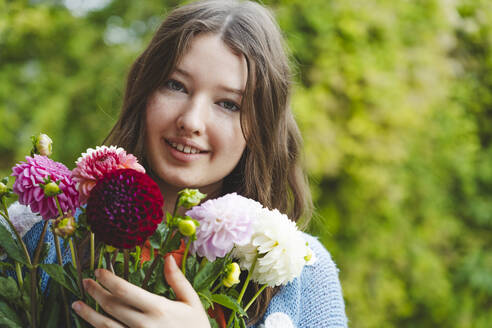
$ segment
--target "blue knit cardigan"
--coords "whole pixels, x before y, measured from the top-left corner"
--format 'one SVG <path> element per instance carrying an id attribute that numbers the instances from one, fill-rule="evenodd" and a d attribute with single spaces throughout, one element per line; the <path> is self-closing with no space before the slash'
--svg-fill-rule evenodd
<path id="1" fill-rule="evenodd" d="M 316 238 L 307 234 L 303 234 L 305 239 L 316 255 L 316 260 L 314 264 L 305 266 L 300 277 L 296 278 L 290 283 L 282 287 L 278 293 L 273 297 L 260 324 L 254 327 L 276 328 L 277 327 L 288 328 L 292 327 L 301 328 L 332 328 L 347 327 L 347 321 L 341 287 L 338 277 L 338 270 L 329 253 Z"/>
<path id="2" fill-rule="evenodd" d="M 273 297 L 262 320 L 252 328 L 332 328 L 347 327 L 347 321 L 341 287 L 338 277 L 338 270 L 329 253 L 315 237 L 304 234 L 305 239 L 315 254 L 316 258 L 314 264 L 305 266 L 300 276 L 281 288 L 277 294 Z M 27 233 L 24 238 L 29 250 L 33 250 L 40 236 L 44 222 L 37 222 Z M 49 263 L 56 263 L 56 254 L 53 246 L 44 262 Z M 46 288 L 48 277 L 43 271 L 41 278 L 42 289 Z M 49 229 L 45 238 L 45 242 L 53 243 L 53 238 Z M 66 249 L 63 257 L 65 262 L 70 260 L 70 251 Z"/>

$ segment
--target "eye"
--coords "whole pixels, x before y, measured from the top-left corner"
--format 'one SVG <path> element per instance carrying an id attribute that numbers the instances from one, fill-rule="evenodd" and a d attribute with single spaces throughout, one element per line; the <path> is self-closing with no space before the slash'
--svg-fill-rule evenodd
<path id="1" fill-rule="evenodd" d="M 221 101 L 217 103 L 217 104 L 227 110 L 235 112 L 240 110 L 239 104 L 238 106 L 235 102 L 229 101 Z"/>
<path id="2" fill-rule="evenodd" d="M 170 90 L 181 92 L 186 92 L 186 89 L 182 83 L 172 79 L 171 79 L 167 81 L 166 80 L 165 86 Z"/>

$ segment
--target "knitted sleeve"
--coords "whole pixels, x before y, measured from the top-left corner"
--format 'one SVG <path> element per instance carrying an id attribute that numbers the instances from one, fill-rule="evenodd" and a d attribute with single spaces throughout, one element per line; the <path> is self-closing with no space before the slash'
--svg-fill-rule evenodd
<path id="1" fill-rule="evenodd" d="M 306 266 L 301 277 L 301 294 L 300 311 L 302 314 L 302 318 L 300 318 L 299 327 L 347 327 L 347 321 L 341 287 L 338 276 L 338 270 L 329 253 L 317 239 L 306 234 L 306 239 L 315 253 L 317 258 L 315 263 L 311 266 Z"/>
<path id="2" fill-rule="evenodd" d="M 315 254 L 316 258 L 314 264 L 305 266 L 300 277 L 283 287 L 272 299 L 263 318 L 258 325 L 252 327 L 265 328 L 281 327 L 288 328 L 332 328 L 347 327 L 347 320 L 340 282 L 338 276 L 338 270 L 329 253 L 317 239 L 304 233 L 305 239 Z"/>

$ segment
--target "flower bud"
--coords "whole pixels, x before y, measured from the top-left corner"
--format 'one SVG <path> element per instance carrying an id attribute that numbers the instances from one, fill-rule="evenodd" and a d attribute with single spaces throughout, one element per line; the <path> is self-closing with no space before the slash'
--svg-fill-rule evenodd
<path id="1" fill-rule="evenodd" d="M 6 185 L 2 182 L 0 182 L 0 197 L 1 197 L 8 193 L 8 189 Z"/>
<path id="2" fill-rule="evenodd" d="M 44 193 L 46 197 L 52 197 L 61 193 L 63 193 L 62 192 L 59 186 L 55 182 L 51 181 L 41 186 L 43 187 Z"/>
<path id="3" fill-rule="evenodd" d="M 65 238 L 72 236 L 75 232 L 77 226 L 76 222 L 74 218 L 71 214 L 71 213 L 66 215 L 55 220 L 54 224 L 53 222 L 54 228 L 55 235 Z"/>
<path id="4" fill-rule="evenodd" d="M 177 193 L 179 198 L 178 202 L 178 206 L 182 206 L 188 209 L 192 208 L 194 206 L 198 205 L 201 201 L 203 199 L 206 197 L 206 194 L 201 193 L 198 189 L 190 189 L 186 188 Z"/>
<path id="5" fill-rule="evenodd" d="M 239 265 L 235 262 L 231 262 L 226 268 L 227 275 L 222 281 L 223 285 L 227 287 L 231 287 L 236 284 L 240 282 L 239 278 L 240 274 L 241 271 Z"/>
<path id="6" fill-rule="evenodd" d="M 110 245 L 105 245 L 105 252 L 108 253 L 112 253 L 117 250 L 116 249 L 116 248 Z"/>
<path id="7" fill-rule="evenodd" d="M 50 156 L 52 153 L 52 141 L 51 139 L 48 135 L 41 133 L 37 136 L 33 136 L 32 138 L 33 144 L 33 149 L 32 153 L 37 154 L 44 156 Z"/>
<path id="8" fill-rule="evenodd" d="M 310 247 L 306 247 L 307 251 L 307 253 L 304 257 L 305 262 L 306 260 L 306 265 L 310 265 L 314 264 L 316 260 L 316 256 Z"/>
<path id="9" fill-rule="evenodd" d="M 192 219 L 183 219 L 178 221 L 178 229 L 181 234 L 188 237 L 194 235 L 196 231 L 196 226 Z"/>

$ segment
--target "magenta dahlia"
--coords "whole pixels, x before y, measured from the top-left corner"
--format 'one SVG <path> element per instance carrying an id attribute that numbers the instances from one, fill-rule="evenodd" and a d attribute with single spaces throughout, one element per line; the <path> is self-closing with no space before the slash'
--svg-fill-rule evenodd
<path id="1" fill-rule="evenodd" d="M 33 213 L 38 213 L 46 220 L 54 218 L 59 215 L 54 197 L 46 198 L 40 183 L 44 183 L 44 178 L 50 177 L 52 181 L 59 182 L 59 186 L 63 193 L 58 196 L 62 210 L 67 213 L 70 210 L 74 212 L 79 205 L 79 196 L 75 186 L 75 182 L 71 179 L 71 172 L 65 165 L 54 161 L 45 156 L 37 155 L 33 157 L 26 156 L 26 162 L 21 162 L 12 168 L 12 176 L 16 176 L 16 180 L 13 186 L 13 191 L 19 195 L 19 203 L 25 205 L 29 205 Z"/>
<path id="2" fill-rule="evenodd" d="M 143 244 L 148 237 L 153 234 L 163 217 L 162 207 L 164 200 L 156 183 L 146 174 L 130 169 L 120 169 L 108 173 L 101 178 L 92 190 L 88 199 L 86 211 L 88 224 L 98 239 L 111 246 L 130 249 L 137 245 Z"/>
<path id="3" fill-rule="evenodd" d="M 112 171 L 119 169 L 133 169 L 142 173 L 145 173 L 145 169 L 138 162 L 137 158 L 131 154 L 127 154 L 123 148 L 114 146 L 97 146 L 95 149 L 90 148 L 77 159 L 76 163 L 76 167 L 72 172 L 74 180 L 77 182 L 77 188 L 79 192 L 81 203 L 85 204 L 89 196 L 91 190 L 104 175 Z"/>

